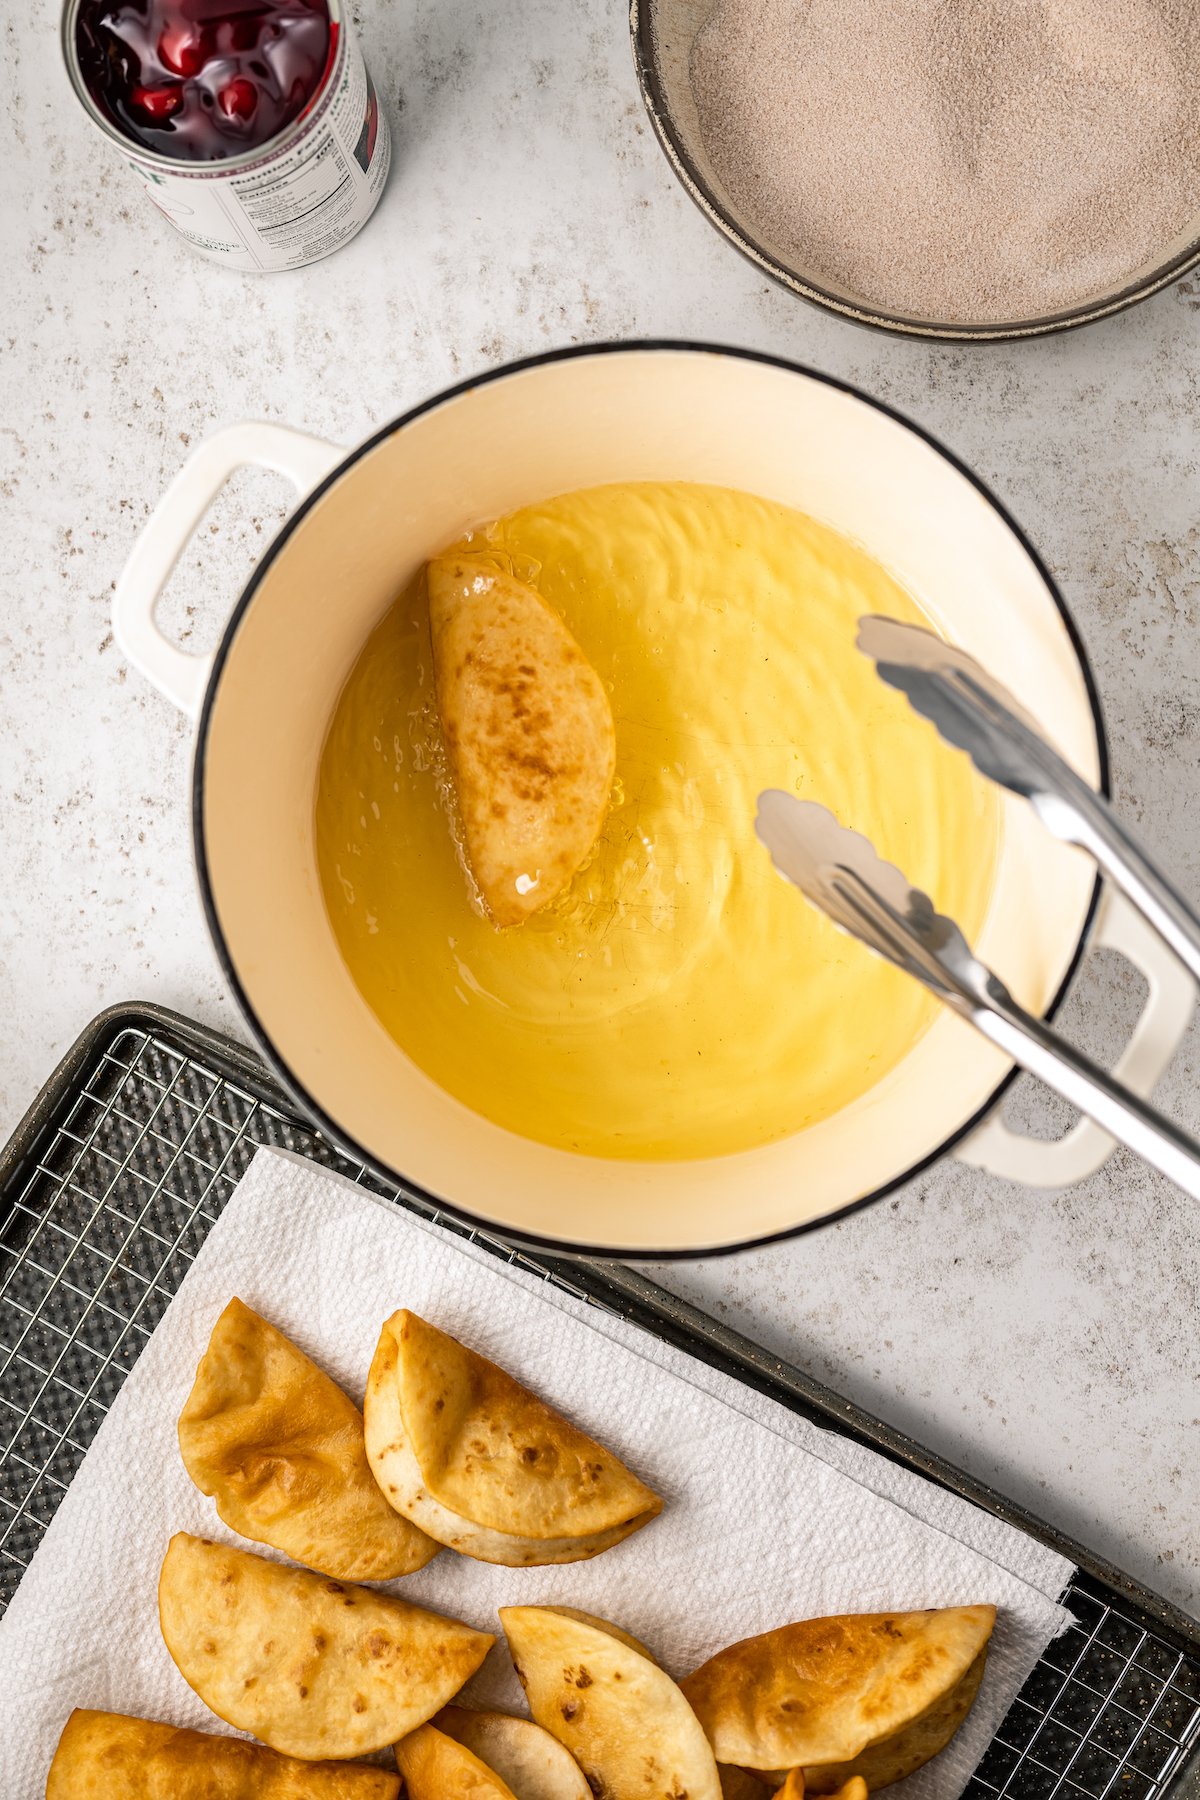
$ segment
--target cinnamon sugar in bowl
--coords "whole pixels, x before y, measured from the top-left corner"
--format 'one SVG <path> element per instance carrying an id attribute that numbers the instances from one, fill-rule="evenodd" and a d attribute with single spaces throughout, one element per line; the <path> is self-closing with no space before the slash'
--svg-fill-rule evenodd
<path id="1" fill-rule="evenodd" d="M 649 116 L 675 173 L 709 220 L 756 264 L 799 295 L 857 321 L 909 335 L 970 341 L 1030 336 L 1078 325 L 1126 307 L 1176 280 L 1200 259 L 1200 0 L 892 0 L 882 9 L 864 0 L 631 0 L 631 26 L 638 74 Z"/>

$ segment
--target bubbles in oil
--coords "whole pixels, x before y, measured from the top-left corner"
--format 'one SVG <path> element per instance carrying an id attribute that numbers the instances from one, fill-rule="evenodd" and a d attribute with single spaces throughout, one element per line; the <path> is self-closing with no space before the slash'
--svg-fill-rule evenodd
<path id="1" fill-rule="evenodd" d="M 507 522 L 502 520 L 467 533 L 454 545 L 449 553 L 470 555 L 473 560 L 535 588 L 542 570 L 542 564 L 539 559 L 510 547 L 507 535 Z"/>

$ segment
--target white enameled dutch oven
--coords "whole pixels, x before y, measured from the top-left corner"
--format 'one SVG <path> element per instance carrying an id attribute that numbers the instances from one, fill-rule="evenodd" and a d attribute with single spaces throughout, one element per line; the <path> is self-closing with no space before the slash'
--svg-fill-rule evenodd
<path id="1" fill-rule="evenodd" d="M 422 562 L 475 524 L 560 492 L 620 479 L 688 480 L 736 487 L 811 513 L 865 546 L 917 596 L 949 635 L 1009 686 L 1089 782 L 1106 789 L 1104 730 L 1082 647 L 1059 593 L 1020 531 L 981 483 L 919 429 L 842 383 L 767 357 L 699 345 L 636 343 L 546 355 L 459 386 L 403 416 L 353 452 L 274 425 L 239 425 L 220 432 L 192 454 L 150 519 L 117 588 L 114 626 L 125 653 L 163 693 L 197 719 L 193 796 L 197 874 L 217 952 L 264 1056 L 310 1116 L 356 1160 L 463 1219 L 560 1251 L 649 1256 L 701 1255 L 793 1234 L 882 1195 L 947 1151 L 985 1171 L 1045 1186 L 1065 1186 L 1100 1165 L 1112 1143 L 1086 1122 L 1053 1145 L 1012 1135 L 993 1110 L 1012 1070 L 986 1042 L 946 1012 L 887 1077 L 846 1110 L 782 1142 L 750 1152 L 683 1163 L 610 1161 L 547 1148 L 489 1123 L 432 1083 L 385 1033 L 347 973 L 325 912 L 314 849 L 313 812 L 318 756 L 337 695 L 376 620 Z M 1146 1094 L 1172 1054 L 1190 1011 L 1190 992 L 1144 924 L 1098 896 L 1090 863 L 1048 837 L 1027 807 L 1006 797 L 1002 854 L 979 952 L 1034 1012 L 1053 1010 L 1090 935 L 1132 956 L 1151 982 L 1146 1009 L 1118 1067 L 1122 1080 Z M 214 655 L 193 657 L 166 640 L 153 623 L 156 600 L 190 534 L 230 472 L 249 463 L 283 471 L 305 496 L 250 578 Z M 746 1083 L 754 1081 L 755 1044 L 746 1044 Z"/>

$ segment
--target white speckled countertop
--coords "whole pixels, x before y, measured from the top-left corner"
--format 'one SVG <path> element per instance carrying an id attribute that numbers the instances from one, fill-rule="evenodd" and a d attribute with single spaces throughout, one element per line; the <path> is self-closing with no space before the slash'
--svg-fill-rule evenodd
<path id="1" fill-rule="evenodd" d="M 283 420 L 349 443 L 454 378 L 548 346 L 633 334 L 687 336 L 765 347 L 851 379 L 929 426 L 993 485 L 1031 534 L 1066 592 L 1097 668 L 1112 737 L 1117 798 L 1193 895 L 1200 894 L 1200 282 L 1185 282 L 1134 312 L 1076 335 L 1014 347 L 959 350 L 898 343 L 831 320 L 770 287 L 714 235 L 675 185 L 641 115 L 622 6 L 614 1 L 363 0 L 360 38 L 396 129 L 396 165 L 379 213 L 359 240 L 330 260 L 290 276 L 235 277 L 191 257 L 83 120 L 59 66 L 54 0 L 36 0 L 4 16 L 3 344 L 0 377 L 2 779 L 0 783 L 0 1132 L 10 1129 L 83 1023 L 108 1002 L 149 997 L 236 1032 L 239 1025 L 208 946 L 189 866 L 186 725 L 122 663 L 109 629 L 110 592 L 132 538 L 189 445 L 219 424 L 245 417 Z M 667 1281 L 1200 1613 L 1200 1208 L 1121 1155 L 1083 1188 L 1056 1196 L 1021 1191 L 946 1164 L 878 1206 L 790 1246 L 665 1273 Z M 174 577 L 166 617 L 198 644 L 206 643 L 282 514 L 284 483 L 245 474 L 225 493 Z M 1134 1013 L 1136 982 L 1115 958 L 1086 973 L 1066 1017 L 1092 1047 L 1111 1052 Z M 1198 1128 L 1196 1036 L 1162 1088 L 1163 1104 Z M 1022 1093 L 1015 1109 L 1041 1130 L 1061 1123 L 1053 1108 Z"/>

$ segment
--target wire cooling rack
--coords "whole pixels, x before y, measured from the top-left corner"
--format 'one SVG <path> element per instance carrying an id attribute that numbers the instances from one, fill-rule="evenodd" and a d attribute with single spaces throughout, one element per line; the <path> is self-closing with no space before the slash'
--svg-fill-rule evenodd
<path id="1" fill-rule="evenodd" d="M 609 1264 L 574 1262 L 527 1253 L 456 1224 L 347 1161 L 301 1121 L 255 1059 L 239 1047 L 159 1008 L 117 1008 L 94 1022 L 62 1064 L 0 1159 L 0 1614 L 7 1605 L 110 1404 L 258 1146 L 274 1145 L 314 1159 L 588 1300 L 630 1318 L 821 1423 L 872 1445 L 1062 1549 L 1079 1566 L 1063 1598 L 1076 1624 L 1049 1646 L 995 1736 L 966 1792 L 970 1800 L 1155 1800 L 1200 1795 L 1200 1627 L 1102 1562 L 848 1403 L 632 1271 Z"/>

